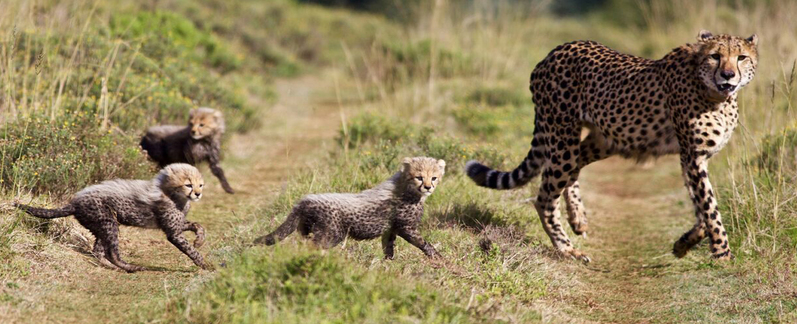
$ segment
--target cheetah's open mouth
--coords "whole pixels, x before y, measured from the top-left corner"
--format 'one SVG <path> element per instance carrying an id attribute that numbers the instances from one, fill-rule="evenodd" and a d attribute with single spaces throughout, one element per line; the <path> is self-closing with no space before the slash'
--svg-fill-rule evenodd
<path id="1" fill-rule="evenodd" d="M 728 93 L 733 91 L 736 87 L 737 86 L 729 83 L 725 83 L 723 84 L 716 84 L 717 88 L 719 91 Z"/>

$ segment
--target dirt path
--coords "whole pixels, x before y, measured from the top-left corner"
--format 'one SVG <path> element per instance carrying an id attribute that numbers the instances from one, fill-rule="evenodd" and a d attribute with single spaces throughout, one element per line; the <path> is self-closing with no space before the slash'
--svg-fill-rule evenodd
<path id="1" fill-rule="evenodd" d="M 234 134 L 225 148 L 226 156 L 222 164 L 232 185 L 238 192 L 234 195 L 225 194 L 206 166 L 202 170 L 209 187 L 203 200 L 193 206 L 189 219 L 203 224 L 207 232 L 207 244 L 200 250 L 212 263 L 219 264 L 216 255 L 222 254 L 236 239 L 233 227 L 254 216 L 258 208 L 264 206 L 276 196 L 286 179 L 296 171 L 326 154 L 332 146 L 340 121 L 334 97 L 330 97 L 323 75 L 314 74 L 294 79 L 276 81 L 275 85 L 279 98 L 273 108 L 259 98 L 251 98 L 251 104 L 261 105 L 263 113 L 259 115 L 263 126 L 249 134 Z M 123 228 L 120 238 L 122 257 L 132 263 L 146 266 L 158 270 L 127 274 L 98 267 L 95 260 L 88 254 L 89 242 L 79 242 L 54 266 L 47 263 L 48 268 L 33 269 L 30 277 L 33 282 L 26 284 L 30 291 L 15 314 L 0 317 L 13 322 L 113 322 L 143 320 L 147 309 L 161 305 L 170 297 L 180 293 L 191 283 L 203 280 L 212 273 L 199 270 L 157 231 L 131 228 Z"/>
<path id="2" fill-rule="evenodd" d="M 585 286 L 568 294 L 564 301 L 576 307 L 571 316 L 604 322 L 641 323 L 654 322 L 676 322 L 689 319 L 712 320 L 715 314 L 725 310 L 711 307 L 723 298 L 723 292 L 711 289 L 712 284 L 717 282 L 716 271 L 706 270 L 712 267 L 705 243 L 697 246 L 683 259 L 675 259 L 671 253 L 672 244 L 693 224 L 693 209 L 683 186 L 677 157 L 666 157 L 649 167 L 643 167 L 619 158 L 613 158 L 588 167 L 582 174 L 582 188 L 591 228 L 588 239 L 578 239 L 583 249 L 594 260 L 588 267 L 581 266 L 577 272 Z M 725 280 L 726 286 L 720 290 L 732 289 L 733 284 Z"/>

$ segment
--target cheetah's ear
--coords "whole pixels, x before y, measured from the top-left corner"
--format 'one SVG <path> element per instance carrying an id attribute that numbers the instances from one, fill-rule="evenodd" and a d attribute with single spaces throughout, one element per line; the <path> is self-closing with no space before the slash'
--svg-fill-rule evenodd
<path id="1" fill-rule="evenodd" d="M 713 35 L 710 31 L 706 30 L 701 30 L 698 35 L 697 39 L 701 42 L 705 41 L 712 37 L 713 37 Z"/>
<path id="2" fill-rule="evenodd" d="M 214 116 L 216 120 L 221 120 L 222 118 L 223 117 L 221 112 L 217 110 L 214 110 L 213 116 Z"/>
<path id="3" fill-rule="evenodd" d="M 410 171 L 411 168 L 412 158 L 406 157 L 402 159 L 402 160 L 403 171 L 407 172 Z"/>
<path id="4" fill-rule="evenodd" d="M 198 111 L 198 109 L 193 109 L 189 111 L 189 119 L 190 119 L 194 118 L 196 114 Z"/>
<path id="5" fill-rule="evenodd" d="M 757 34 L 754 34 L 747 38 L 746 37 L 746 41 L 750 43 L 754 46 L 757 46 L 758 44 L 758 38 Z"/>
<path id="6" fill-rule="evenodd" d="M 445 169 L 446 163 L 443 159 L 439 159 L 438 161 L 437 159 L 437 164 L 440 168 L 440 169 L 444 171 Z"/>

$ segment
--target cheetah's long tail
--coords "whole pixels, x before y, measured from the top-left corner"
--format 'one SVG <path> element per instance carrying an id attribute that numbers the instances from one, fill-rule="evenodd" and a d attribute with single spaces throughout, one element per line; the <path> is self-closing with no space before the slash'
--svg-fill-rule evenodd
<path id="1" fill-rule="evenodd" d="M 532 148 L 524 160 L 512 172 L 506 172 L 492 169 L 474 160 L 467 162 L 465 166 L 466 174 L 479 186 L 495 189 L 513 189 L 524 185 L 539 174 L 541 168 L 537 158 L 533 154 L 540 154 Z"/>
<path id="2" fill-rule="evenodd" d="M 298 214 L 295 210 L 290 213 L 286 219 L 276 230 L 269 234 L 261 237 L 255 240 L 254 243 L 257 244 L 273 245 L 277 242 L 282 240 L 296 230 L 300 219 Z"/>
<path id="3" fill-rule="evenodd" d="M 72 215 L 75 213 L 75 209 L 71 204 L 57 209 L 53 209 L 39 208 L 26 205 L 22 204 L 14 203 L 17 208 L 20 209 L 33 216 L 41 218 L 50 219 L 64 217 Z"/>

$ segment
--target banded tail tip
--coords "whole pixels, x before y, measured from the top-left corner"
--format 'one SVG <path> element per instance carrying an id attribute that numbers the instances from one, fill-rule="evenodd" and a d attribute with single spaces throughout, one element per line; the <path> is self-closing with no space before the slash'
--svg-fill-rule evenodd
<path id="1" fill-rule="evenodd" d="M 482 164 L 475 160 L 471 160 L 466 163 L 465 167 L 465 171 L 469 178 L 470 178 L 479 185 L 484 185 L 486 182 L 488 173 L 492 170 L 488 167 Z"/>

